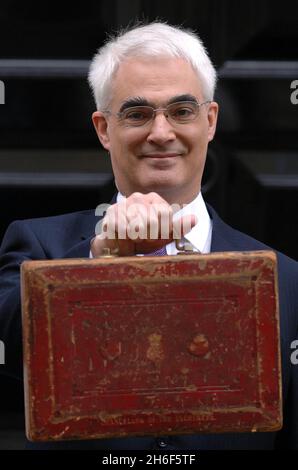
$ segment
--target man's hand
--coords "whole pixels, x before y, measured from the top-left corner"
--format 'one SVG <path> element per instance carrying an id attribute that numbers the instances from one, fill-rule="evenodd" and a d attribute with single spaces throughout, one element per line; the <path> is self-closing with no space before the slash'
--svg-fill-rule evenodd
<path id="1" fill-rule="evenodd" d="M 116 252 L 120 256 L 128 256 L 140 253 L 149 253 L 161 248 L 175 239 L 179 239 L 191 230 L 191 229 L 197 222 L 195 215 L 186 215 L 173 222 L 173 215 L 180 207 L 177 205 L 170 206 L 166 201 L 157 194 L 152 192 L 148 194 L 134 193 L 124 200 L 109 207 L 102 222 L 102 232 L 92 240 L 91 247 L 91 252 L 94 258 L 100 256 L 104 253 L 104 249 L 109 248 L 112 252 Z"/>

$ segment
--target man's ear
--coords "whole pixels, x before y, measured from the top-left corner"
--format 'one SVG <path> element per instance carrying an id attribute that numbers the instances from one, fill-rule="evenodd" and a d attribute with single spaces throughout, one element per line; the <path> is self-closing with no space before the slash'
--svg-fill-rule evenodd
<path id="1" fill-rule="evenodd" d="M 98 137 L 101 143 L 105 149 L 109 151 L 110 149 L 110 141 L 108 133 L 108 124 L 106 118 L 103 113 L 99 111 L 95 111 L 92 115 L 92 120 Z"/>
<path id="2" fill-rule="evenodd" d="M 208 131 L 208 140 L 209 142 L 213 140 L 215 134 L 217 122 L 218 112 L 219 107 L 217 103 L 213 101 L 209 104 L 208 109 L 208 120 L 209 124 Z"/>

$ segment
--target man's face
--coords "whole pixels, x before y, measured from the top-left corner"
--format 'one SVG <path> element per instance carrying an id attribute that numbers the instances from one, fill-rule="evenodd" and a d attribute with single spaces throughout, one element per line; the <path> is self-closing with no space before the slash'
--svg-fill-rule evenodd
<path id="1" fill-rule="evenodd" d="M 193 121 L 185 123 L 174 123 L 169 121 L 162 112 L 157 112 L 153 120 L 142 126 L 135 127 L 127 125 L 117 117 L 117 113 L 127 106 L 137 104 L 147 104 L 155 108 L 164 108 L 171 102 L 182 99 L 185 94 L 200 103 L 205 101 L 197 75 L 188 62 L 178 58 L 159 58 L 147 59 L 131 58 L 121 64 L 113 80 L 111 101 L 108 115 L 98 112 L 93 113 L 93 121 L 99 138 L 105 149 L 109 151 L 116 183 L 119 191 L 127 197 L 134 192 L 148 193 L 153 191 L 159 194 L 170 203 L 188 203 L 197 195 L 200 189 L 208 143 L 214 136 L 216 125 L 218 106 L 214 102 L 201 106 L 197 117 Z"/>

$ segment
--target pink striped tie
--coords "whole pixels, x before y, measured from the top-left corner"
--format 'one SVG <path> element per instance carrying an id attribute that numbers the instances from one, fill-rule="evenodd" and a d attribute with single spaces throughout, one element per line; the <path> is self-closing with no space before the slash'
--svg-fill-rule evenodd
<path id="1" fill-rule="evenodd" d="M 163 256 L 167 255 L 166 247 L 165 246 L 161 248 L 150 253 L 144 254 L 144 256 Z"/>

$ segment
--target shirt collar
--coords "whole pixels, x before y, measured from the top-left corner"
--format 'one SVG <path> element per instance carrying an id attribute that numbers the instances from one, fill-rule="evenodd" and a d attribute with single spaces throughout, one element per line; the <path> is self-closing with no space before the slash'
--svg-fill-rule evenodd
<path id="1" fill-rule="evenodd" d="M 180 210 L 175 213 L 174 218 L 175 220 L 183 215 L 193 214 L 197 216 L 198 223 L 183 237 L 189 242 L 190 242 L 194 250 L 203 253 L 210 253 L 212 230 L 212 223 L 203 198 L 201 192 L 200 192 L 196 198 Z M 170 244 L 169 251 L 167 250 L 168 254 L 177 254 L 177 250 L 174 242 Z"/>
<path id="2" fill-rule="evenodd" d="M 202 253 L 210 253 L 212 233 L 212 223 L 203 198 L 200 191 L 196 198 L 188 204 L 174 214 L 174 220 L 184 215 L 193 214 L 197 216 L 197 223 L 184 237 L 192 246 L 195 251 Z M 167 253 L 169 255 L 174 255 L 178 252 L 175 245 L 175 242 L 166 245 Z M 117 203 L 126 198 L 118 191 L 117 198 Z"/>

